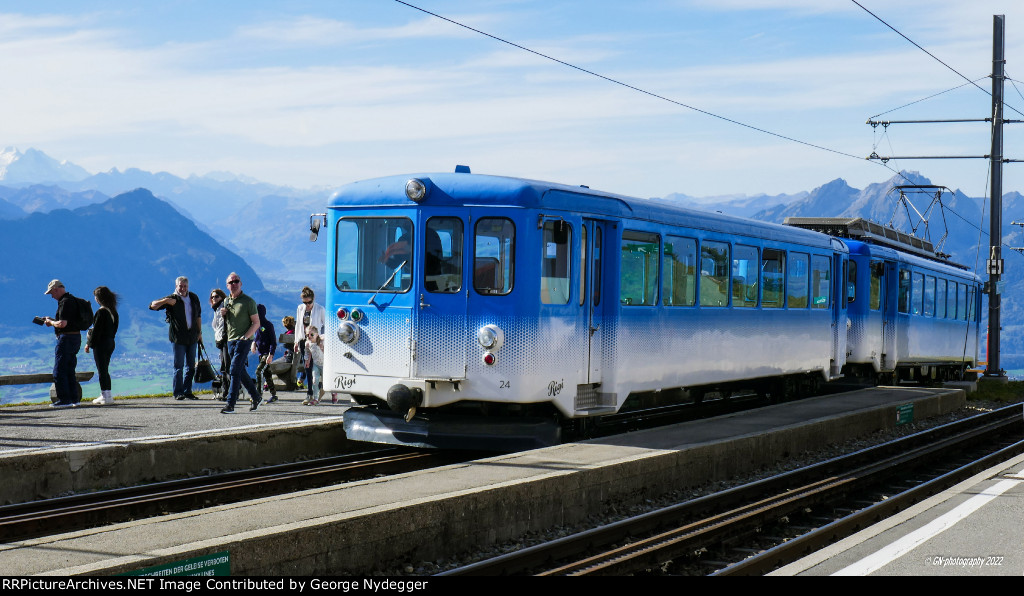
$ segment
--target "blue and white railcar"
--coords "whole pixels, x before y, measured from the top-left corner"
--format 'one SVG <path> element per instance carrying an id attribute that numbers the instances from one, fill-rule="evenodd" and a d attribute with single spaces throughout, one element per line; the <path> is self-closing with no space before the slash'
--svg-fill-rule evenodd
<path id="1" fill-rule="evenodd" d="M 842 236 L 850 251 L 847 278 L 847 294 L 849 325 L 845 371 L 852 376 L 873 378 L 885 382 L 919 379 L 948 380 L 962 378 L 964 371 L 977 364 L 981 286 L 979 278 L 964 267 L 937 257 L 930 242 L 860 219 L 834 218 L 789 218 L 785 223 Z"/>
<path id="2" fill-rule="evenodd" d="M 455 173 L 389 177 L 346 185 L 330 201 L 326 222 L 329 232 L 327 305 L 329 314 L 324 380 L 326 390 L 348 394 L 363 407 L 346 411 L 346 431 L 351 439 L 412 445 L 520 447 L 557 442 L 560 421 L 586 419 L 620 411 L 632 395 L 694 391 L 757 380 L 830 379 L 840 375 L 846 351 L 846 306 L 839 273 L 845 270 L 849 250 L 842 241 L 811 231 L 684 209 L 663 201 L 636 199 L 575 187 L 501 177 L 474 175 L 460 166 Z"/>

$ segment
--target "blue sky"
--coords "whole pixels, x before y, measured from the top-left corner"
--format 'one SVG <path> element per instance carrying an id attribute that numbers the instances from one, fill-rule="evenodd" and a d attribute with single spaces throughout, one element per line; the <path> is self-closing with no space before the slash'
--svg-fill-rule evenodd
<path id="1" fill-rule="evenodd" d="M 1007 75 L 1024 77 L 1024 2 L 1017 0 L 859 0 L 861 4 L 957 71 L 939 63 L 849 0 L 640 0 L 622 1 L 420 0 L 410 4 L 665 99 L 657 98 L 519 49 L 391 0 L 114 2 L 96 0 L 21 2 L 0 1 L 0 55 L 5 56 L 0 82 L 0 146 L 33 147 L 96 172 L 133 167 L 182 175 L 227 171 L 293 187 L 334 186 L 379 175 L 452 170 L 457 163 L 470 165 L 474 172 L 527 177 L 587 186 L 637 196 L 797 193 L 842 177 L 857 188 L 888 179 L 893 171 L 862 158 L 876 151 L 881 155 L 984 155 L 990 151 L 987 124 L 903 125 L 874 130 L 864 122 L 879 113 L 883 119 L 984 118 L 992 104 L 986 92 L 969 85 L 895 111 L 890 110 L 966 83 L 961 74 L 990 90 L 993 14 L 1007 15 Z M 975 159 L 894 161 L 888 167 L 920 171 L 934 182 L 980 196 L 987 192 L 988 162 Z M 1024 127 L 1006 127 L 1006 157 L 1024 160 Z M 1023 164 L 1008 164 L 1003 189 L 1024 191 Z M 1024 112 L 1024 84 L 1006 85 L 1006 102 Z M 726 121 L 722 117 L 823 148 L 814 148 Z"/>

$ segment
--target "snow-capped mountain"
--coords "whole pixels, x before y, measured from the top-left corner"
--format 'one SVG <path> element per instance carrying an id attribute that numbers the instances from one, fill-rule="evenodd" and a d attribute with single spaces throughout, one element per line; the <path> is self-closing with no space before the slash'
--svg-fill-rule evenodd
<path id="1" fill-rule="evenodd" d="M 23 153 L 14 147 L 7 147 L 0 154 L 0 182 L 8 185 L 31 184 L 41 184 L 63 182 L 75 182 L 88 178 L 91 174 L 81 167 L 67 161 L 58 161 L 50 157 L 41 151 L 31 148 Z"/>

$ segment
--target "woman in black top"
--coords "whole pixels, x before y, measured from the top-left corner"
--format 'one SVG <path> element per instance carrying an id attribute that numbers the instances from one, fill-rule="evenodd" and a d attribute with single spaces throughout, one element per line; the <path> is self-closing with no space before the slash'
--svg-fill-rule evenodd
<path id="1" fill-rule="evenodd" d="M 99 286 L 94 292 L 94 298 L 101 308 L 96 311 L 92 329 L 88 331 L 86 349 L 87 354 L 92 349 L 99 377 L 101 396 L 91 402 L 97 405 L 106 405 L 114 403 L 111 394 L 111 380 L 108 369 L 111 357 L 115 347 L 115 336 L 118 328 L 119 318 L 117 311 L 118 296 L 105 286 Z"/>

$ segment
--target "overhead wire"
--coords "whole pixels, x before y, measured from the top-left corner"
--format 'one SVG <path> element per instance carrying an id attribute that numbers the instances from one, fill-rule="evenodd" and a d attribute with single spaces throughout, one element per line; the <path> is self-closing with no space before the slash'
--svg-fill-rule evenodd
<path id="1" fill-rule="evenodd" d="M 428 10 L 404 0 L 394 1 L 414 10 L 491 39 L 569 68 L 631 90 L 705 115 L 726 122 L 778 138 L 816 149 L 863 161 L 864 157 L 801 140 L 708 111 L 636 86 L 582 67 L 527 47 Z M 912 44 L 968 82 L 930 97 L 934 97 L 963 86 L 972 85 L 988 93 L 974 81 L 963 75 L 877 16 L 855 0 L 850 0 Z M 893 168 L 881 161 L 871 161 L 876 164 L 887 169 L 908 182 L 913 183 L 902 171 Z M 954 211 L 949 211 L 966 223 L 980 230 L 979 226 L 975 225 Z M 908 105 L 929 99 L 929 97 L 905 105 Z M 989 77 L 981 77 L 979 81 Z"/>

